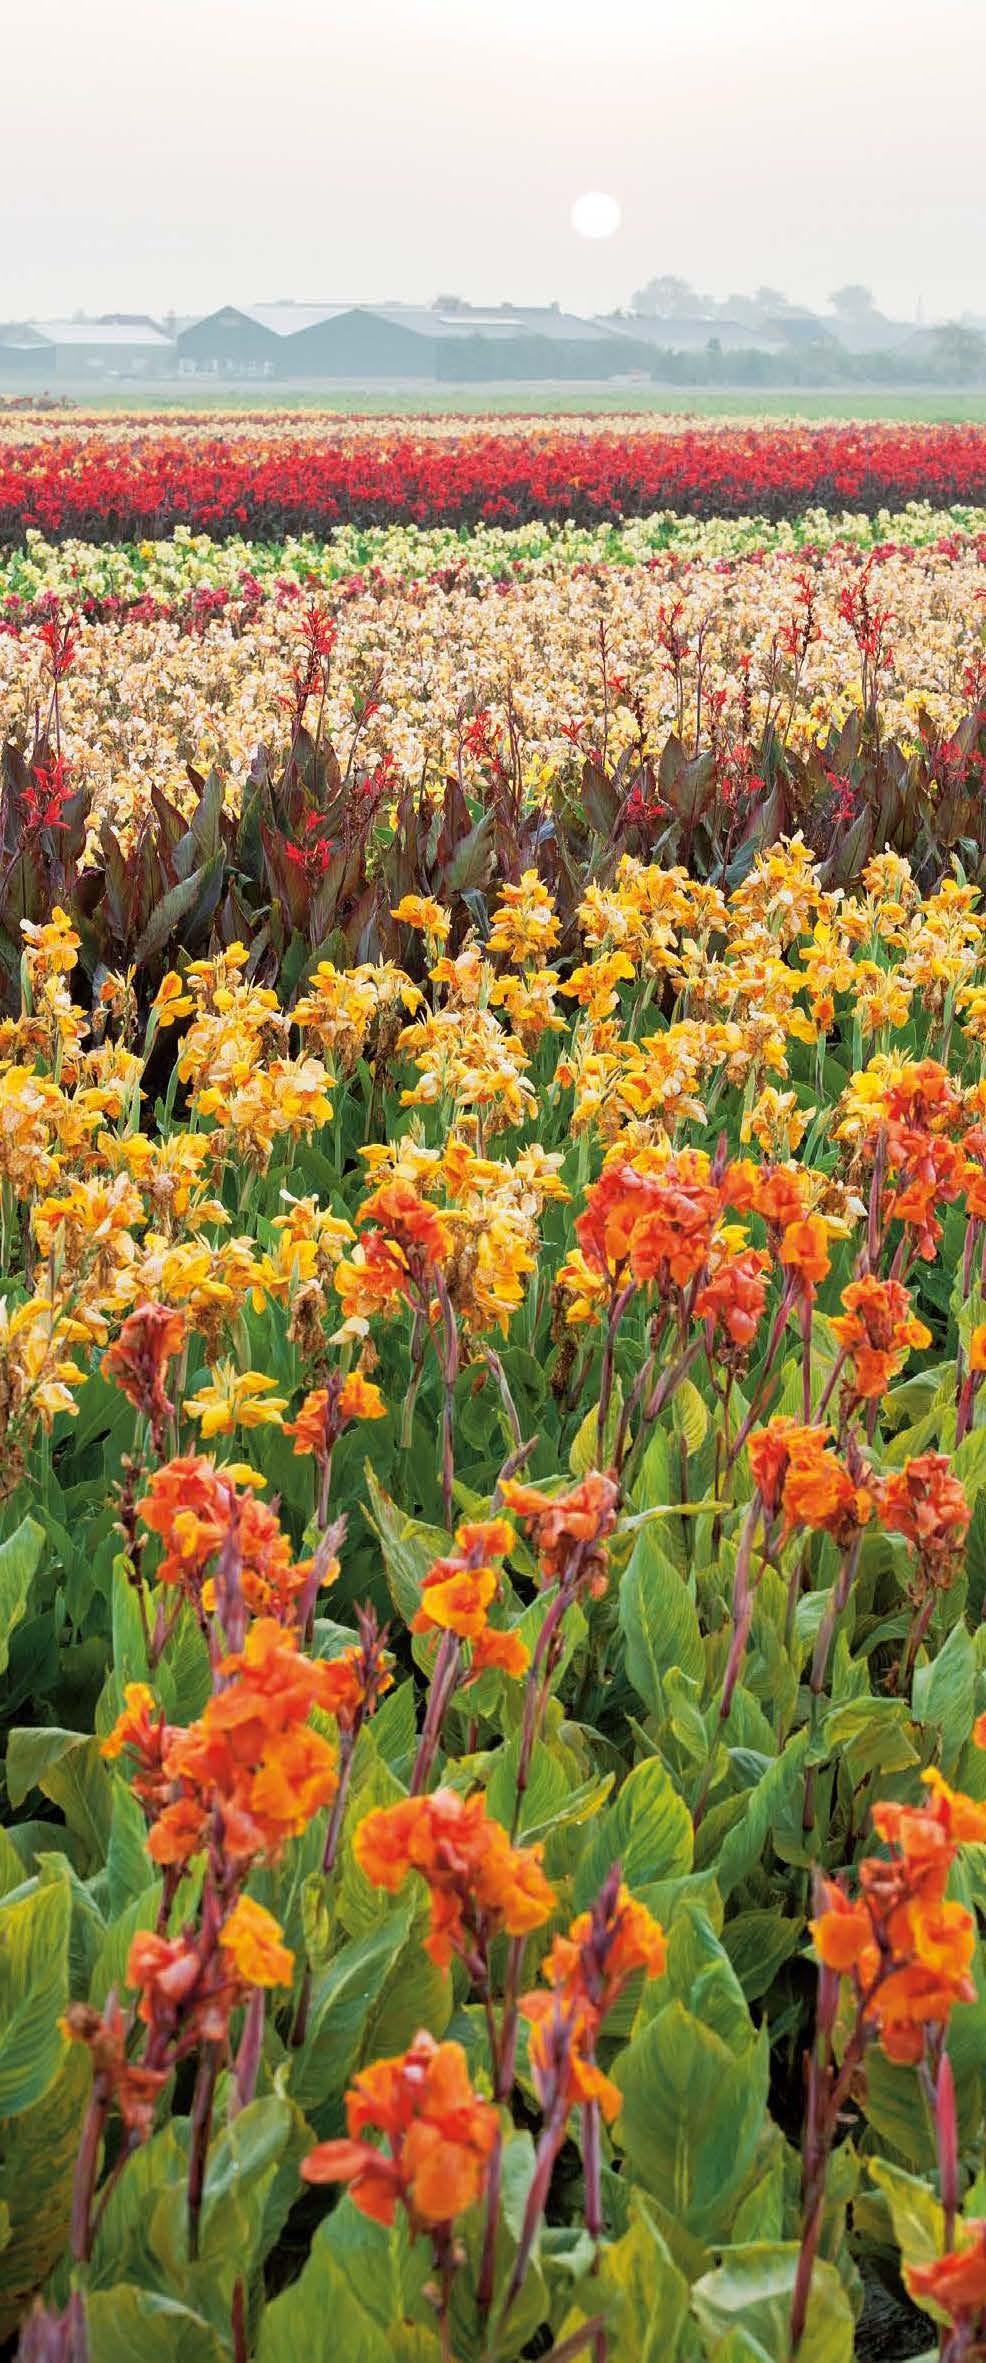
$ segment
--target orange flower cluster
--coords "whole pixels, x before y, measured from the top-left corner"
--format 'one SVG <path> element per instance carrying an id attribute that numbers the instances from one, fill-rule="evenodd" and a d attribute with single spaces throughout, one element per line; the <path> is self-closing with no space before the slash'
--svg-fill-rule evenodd
<path id="1" fill-rule="evenodd" d="M 762 1501 L 768 1526 L 783 1508 L 785 1534 L 801 1526 L 828 1533 L 845 1549 L 871 1517 L 875 1499 L 870 1488 L 860 1485 L 831 1449 L 831 1430 L 824 1425 L 803 1426 L 784 1415 L 777 1415 L 750 1435 L 748 1447 L 751 1470 Z"/>
<path id="2" fill-rule="evenodd" d="M 356 1828 L 353 1855 L 372 1884 L 397 1893 L 411 1871 L 418 1871 L 429 1887 L 431 1914 L 425 1948 L 436 1965 L 447 1968 L 454 1953 L 467 1962 L 497 1934 L 523 1935 L 546 1922 L 555 1906 L 555 1894 L 543 1872 L 540 1846 L 516 1847 L 500 1824 L 488 1816 L 484 1794 L 478 1790 L 468 1801 L 447 1787 L 370 1811 Z"/>
<path id="3" fill-rule="evenodd" d="M 379 1631 L 373 1610 L 357 1611 L 361 1640 L 346 1647 L 337 1657 L 320 1662 L 320 1685 L 317 1703 L 323 1711 L 333 1715 L 341 1733 L 350 1735 L 356 1732 L 365 1717 L 373 1713 L 380 1699 L 393 1685 L 393 1658 L 385 1648 L 386 1629 Z"/>
<path id="4" fill-rule="evenodd" d="M 930 1804 L 914 1808 L 886 1802 L 873 1808 L 873 1827 L 891 1849 L 890 1859 L 867 1858 L 860 1864 L 860 1894 L 854 1902 L 837 1880 L 820 1881 L 822 1908 L 810 1925 L 817 1953 L 829 1970 L 852 1977 L 863 2015 L 890 2060 L 911 2065 L 921 2058 L 927 2025 L 945 2025 L 955 2004 L 975 2000 L 975 1987 L 969 1973 L 975 1946 L 975 1923 L 971 1912 L 944 1897 L 949 1871 L 961 1844 L 986 1841 L 986 1807 L 951 1789 L 933 1769 L 923 1776 L 932 1793 Z"/>
<path id="5" fill-rule="evenodd" d="M 293 1563 L 290 1543 L 271 1508 L 257 1499 L 254 1488 L 263 1481 L 238 1464 L 219 1468 L 210 1457 L 195 1455 L 173 1459 L 151 1474 L 146 1494 L 138 1505 L 144 1524 L 162 1539 L 164 1553 L 157 1573 L 160 1582 L 177 1585 L 201 1615 L 209 1614 L 216 1603 L 208 1572 L 226 1543 L 235 1544 L 239 1579 L 245 1604 L 252 1615 L 273 1615 L 285 1623 L 291 1622 L 296 1599 L 311 1573 L 310 1562 Z"/>
<path id="6" fill-rule="evenodd" d="M 378 1187 L 365 1202 L 360 1218 L 363 1226 L 352 1257 L 339 1261 L 333 1277 L 346 1317 L 366 1318 L 412 1296 L 431 1296 L 431 1274 L 444 1265 L 452 1250 L 451 1232 L 439 1212 L 410 1181 L 397 1178 Z"/>
<path id="7" fill-rule="evenodd" d="M 386 1416 L 386 1406 L 378 1388 L 364 1378 L 361 1372 L 355 1370 L 342 1380 L 337 1374 L 328 1385 L 307 1393 L 294 1420 L 284 1422 L 284 1432 L 294 1437 L 294 1456 L 312 1455 L 319 1463 L 324 1464 L 344 1426 L 356 1419 L 378 1419 Z"/>
<path id="8" fill-rule="evenodd" d="M 438 2043 L 423 2031 L 403 2055 L 375 2062 L 356 2077 L 346 2099 L 348 2138 L 319 2143 L 303 2160 L 300 2173 L 312 2184 L 346 2181 L 355 2205 L 364 2215 L 389 2227 L 400 2203 L 406 2209 L 412 2233 L 444 2228 L 482 2197 L 497 2133 L 497 2111 L 473 2091 L 462 2046 L 452 2041 Z M 360 2137 L 367 2128 L 384 2135 L 388 2146 L 383 2152 Z"/>
<path id="9" fill-rule="evenodd" d="M 574 1225 L 579 1245 L 590 1267 L 615 1283 L 656 1284 L 660 1292 L 687 1287 L 705 1266 L 724 1204 L 722 1189 L 709 1180 L 710 1160 L 700 1151 L 683 1150 L 658 1172 L 644 1172 L 622 1159 L 614 1157 L 588 1192 L 585 1209 Z"/>
<path id="10" fill-rule="evenodd" d="M 916 1553 L 923 1578 L 937 1588 L 946 1588 L 952 1582 L 970 1521 L 971 1508 L 962 1483 L 953 1475 L 947 1455 L 928 1451 L 907 1461 L 901 1470 L 891 1472 L 882 1482 L 879 1499 L 879 1517 L 886 1529 L 903 1534 Z"/>
<path id="11" fill-rule="evenodd" d="M 139 1413 L 148 1420 L 155 1452 L 161 1453 L 166 1421 L 171 1407 L 163 1385 L 168 1364 L 182 1351 L 188 1334 L 184 1314 L 154 1301 L 138 1305 L 123 1322 L 118 1337 L 103 1357 L 103 1374 L 118 1384 Z"/>
<path id="12" fill-rule="evenodd" d="M 830 1324 L 840 1346 L 853 1365 L 855 1397 L 868 1401 L 881 1397 L 894 1377 L 900 1372 L 911 1350 L 931 1344 L 931 1330 L 911 1312 L 909 1292 L 894 1279 L 882 1281 L 870 1273 L 849 1284 L 842 1292 L 843 1314 L 833 1318 Z"/>
<path id="13" fill-rule="evenodd" d="M 220 1930 L 214 1947 L 184 1931 L 173 1939 L 152 1931 L 140 1931 L 131 1943 L 126 1972 L 126 1984 L 141 1991 L 138 2016 L 160 2044 L 178 2042 L 184 2051 L 201 2041 L 223 2042 L 232 2010 L 245 2000 L 251 1989 L 291 1984 L 295 1956 L 283 1943 L 281 1927 L 272 1914 L 254 1900 L 240 1894 Z"/>
<path id="14" fill-rule="evenodd" d="M 709 1323 L 717 1338 L 724 1333 L 726 1355 L 731 1347 L 745 1353 L 753 1343 L 763 1314 L 767 1292 L 766 1274 L 770 1267 L 770 1258 L 765 1251 L 747 1248 L 723 1259 L 695 1297 L 695 1317 Z"/>
<path id="15" fill-rule="evenodd" d="M 462 1523 L 456 1530 L 457 1552 L 435 1561 L 422 1579 L 421 1604 L 412 1621 L 412 1632 L 448 1631 L 471 1644 L 471 1661 L 466 1681 L 472 1681 L 488 1671 L 498 1671 L 518 1679 L 527 1671 L 531 1652 L 518 1633 L 495 1628 L 488 1622 L 488 1611 L 500 1588 L 500 1573 L 490 1562 L 506 1555 L 514 1541 L 514 1530 L 504 1518 Z"/>
<path id="16" fill-rule="evenodd" d="M 169 2069 L 149 2067 L 128 2057 L 129 2022 L 118 2001 L 111 1994 L 102 2013 L 88 2003 L 70 2003 L 61 2022 L 65 2033 L 74 2041 L 85 2043 L 89 2049 L 94 2079 L 112 2098 L 128 2135 L 142 2143 L 151 2133 L 157 2100 L 169 2077 Z"/>
<path id="17" fill-rule="evenodd" d="M 200 1719 L 187 1728 L 168 1731 L 161 1743 L 157 1727 L 150 1726 L 151 1754 L 145 1755 L 144 1698 L 131 1702 L 103 1745 L 104 1755 L 115 1756 L 125 1745 L 134 1749 L 138 1759 L 137 1786 L 153 1816 L 147 1849 L 158 1864 L 182 1866 L 215 1835 L 220 1838 L 225 1859 L 234 1866 L 277 1856 L 287 1838 L 301 1834 L 315 1813 L 332 1799 L 336 1784 L 335 1755 L 327 1740 L 307 1726 L 313 1704 L 332 1710 L 332 1667 L 304 1656 L 273 1618 L 258 1618 L 250 1629 L 243 1651 L 228 1656 L 218 1669 L 224 1686 L 209 1699 Z"/>
<path id="18" fill-rule="evenodd" d="M 632 1977 L 642 1971 L 649 1980 L 664 1973 L 668 1949 L 662 1928 L 620 1882 L 618 1869 L 607 1881 L 594 1906 L 573 1922 L 567 1936 L 557 1935 L 540 1972 L 551 1990 L 530 1992 L 521 1997 L 520 2012 L 532 2027 L 529 2057 L 542 2100 L 561 2073 L 567 2106 L 597 2102 L 606 2118 L 613 2119 L 622 2103 L 618 2087 L 597 2067 L 595 2049 L 601 2025 Z"/>
<path id="19" fill-rule="evenodd" d="M 589 1591 L 594 1598 L 601 1597 L 607 1585 L 609 1559 L 605 1541 L 615 1528 L 619 1501 L 618 1485 L 610 1475 L 592 1470 L 573 1487 L 549 1497 L 535 1487 L 512 1479 L 501 1479 L 499 1491 L 504 1504 L 527 1528 L 537 1552 L 542 1584 L 574 1584 Z"/>
<path id="20" fill-rule="evenodd" d="M 885 1219 L 897 1219 L 916 1233 L 916 1249 L 924 1260 L 933 1260 L 942 1232 L 937 1207 L 954 1202 L 969 1177 L 968 1161 L 962 1144 L 952 1136 L 962 1120 L 962 1100 L 947 1070 L 929 1058 L 909 1065 L 888 1088 L 882 1105 L 886 1126 L 886 1165 L 892 1181 L 886 1197 Z"/>

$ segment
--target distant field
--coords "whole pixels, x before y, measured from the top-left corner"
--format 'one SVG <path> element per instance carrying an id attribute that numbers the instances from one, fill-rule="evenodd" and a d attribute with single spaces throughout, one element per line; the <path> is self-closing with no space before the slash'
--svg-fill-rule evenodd
<path id="1" fill-rule="evenodd" d="M 733 418 L 770 417 L 936 422 L 986 423 L 986 391 L 853 391 L 757 390 L 693 391 L 686 388 L 586 388 L 578 386 L 466 387 L 424 387 L 413 389 L 314 388 L 310 386 L 208 386 L 200 380 L 178 388 L 170 381 L 156 386 L 130 386 L 119 391 L 71 390 L 68 398 L 87 411 L 270 411 L 307 409 L 335 414 L 409 416 L 448 415 L 643 414 Z"/>

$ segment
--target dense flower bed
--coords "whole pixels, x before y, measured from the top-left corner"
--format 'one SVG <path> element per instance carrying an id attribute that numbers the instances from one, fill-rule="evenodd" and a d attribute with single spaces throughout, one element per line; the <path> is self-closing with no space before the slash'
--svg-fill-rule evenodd
<path id="1" fill-rule="evenodd" d="M 982 515 L 915 506 L 895 514 L 481 527 L 345 527 L 279 544 L 183 533 L 126 546 L 26 536 L 0 566 L 0 2336 L 36 2363 L 854 2363 L 876 2299 L 896 2346 L 963 2363 L 986 2351 L 986 867 Z M 319 466 L 319 433 L 283 420 L 241 438 L 273 469 Z M 385 477 L 401 440 L 357 422 L 324 445 L 344 467 Z M 133 469 L 177 469 L 201 432 L 154 419 L 134 431 Z M 424 425 L 414 465 L 455 474 L 476 438 Z M 578 449 L 602 483 L 613 431 L 594 426 Z M 622 463 L 641 478 L 656 438 L 628 430 Z M 553 467 L 557 429 L 531 429 L 526 454 Z M 51 418 L 35 445 L 56 466 L 65 424 Z M 486 445 L 514 464 L 510 421 Z"/>
<path id="2" fill-rule="evenodd" d="M 74 661 L 60 691 L 61 751 L 97 813 L 129 823 L 147 811 L 151 783 L 187 805 L 186 764 L 223 773 L 231 806 L 238 806 L 258 745 L 278 735 L 306 608 L 324 583 L 331 597 L 333 646 L 323 725 L 345 747 L 360 719 L 360 747 L 397 780 L 460 774 L 467 792 L 482 795 L 491 757 L 506 760 L 511 726 L 525 794 L 575 787 L 585 755 L 603 745 L 613 763 L 645 733 L 656 757 L 672 729 L 690 746 L 758 744 L 771 713 L 791 750 L 827 740 L 875 694 L 882 730 L 911 755 L 928 726 L 947 735 L 981 696 L 986 540 L 972 512 L 963 526 L 929 511 L 881 520 L 878 540 L 854 522 L 813 515 L 811 540 L 798 542 L 789 530 L 689 524 L 652 544 L 623 528 L 617 553 L 600 558 L 591 535 L 536 540 L 487 530 L 466 544 L 393 531 L 368 545 L 299 543 L 284 549 L 183 539 L 125 553 L 33 543 L 0 579 L 0 697 L 6 734 L 23 740 L 46 693 L 46 616 L 52 596 L 73 626 Z M 882 623 L 876 671 L 864 684 L 860 596 Z"/>
<path id="3" fill-rule="evenodd" d="M 986 928 L 975 889 L 949 877 L 923 902 L 905 860 L 875 858 L 853 899 L 827 893 L 798 841 L 762 856 L 732 895 L 627 857 L 587 887 L 567 955 L 555 903 L 532 869 L 504 889 L 479 936 L 419 893 L 394 904 L 400 960 L 315 964 L 279 993 L 258 983 L 243 944 L 167 973 L 145 1018 L 126 973 L 79 977 L 79 939 L 62 911 L 25 928 L 21 994 L 0 1041 L 2 1339 L 0 1573 L 7 1804 L 0 1838 L 2 2334 L 24 2322 L 21 2362 L 114 2363 L 125 2353 L 267 2363 L 298 2355 L 505 2363 L 543 2356 L 714 2363 L 735 2352 L 852 2363 L 857 2312 L 877 2270 L 942 2324 L 949 2363 L 974 2353 L 986 2307 L 981 2206 L 986 1687 L 983 1645 L 986 1359 Z"/>
<path id="4" fill-rule="evenodd" d="M 434 422 L 429 432 L 394 421 L 359 426 L 326 420 L 246 426 L 234 418 L 223 425 L 150 421 L 18 428 L 0 435 L 0 541 L 17 542 L 31 525 L 50 535 L 108 540 L 168 532 L 183 523 L 215 535 L 292 533 L 390 521 L 517 524 L 534 517 L 589 523 L 668 508 L 682 514 L 782 516 L 820 505 L 872 511 L 918 498 L 941 506 L 986 500 L 986 428 L 968 425 L 719 425 L 583 422 Z"/>

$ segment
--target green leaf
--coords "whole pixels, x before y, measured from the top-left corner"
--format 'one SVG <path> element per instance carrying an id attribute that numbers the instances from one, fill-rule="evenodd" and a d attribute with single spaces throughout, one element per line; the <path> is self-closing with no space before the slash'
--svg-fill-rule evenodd
<path id="1" fill-rule="evenodd" d="M 9 2231 L 0 2269 L 0 2340 L 14 2331 L 32 2296 L 66 2248 L 73 2178 L 82 2121 L 91 2083 L 90 2061 L 82 2044 L 60 2042 L 60 2067 L 39 2102 L 14 2119 L 0 2123 L 0 2201 L 9 2214 Z"/>
<path id="2" fill-rule="evenodd" d="M 344 2267 L 332 2252 L 323 2230 L 316 2237 L 307 2262 L 298 2280 L 265 2308 L 257 2349 L 257 2363 L 329 2363 L 392 2363 L 392 2347 L 387 2329 L 373 2318 Z"/>
<path id="3" fill-rule="evenodd" d="M 6 1671 L 9 1659 L 9 1647 L 11 1634 L 24 1615 L 33 1578 L 37 1568 L 44 1542 L 44 1530 L 34 1519 L 26 1517 L 7 1540 L 0 1545 L 0 1673 Z"/>
<path id="4" fill-rule="evenodd" d="M 917 1723 L 935 1727 L 942 1735 L 942 1762 L 946 1772 L 952 1770 L 969 1735 L 974 1715 L 976 1664 L 973 1642 L 964 1623 L 960 1621 L 952 1629 L 939 1653 L 931 1662 L 916 1669 L 912 1689 L 912 1712 Z"/>
<path id="5" fill-rule="evenodd" d="M 411 1622 L 420 1604 L 422 1578 L 435 1559 L 448 1553 L 451 1539 L 443 1530 L 428 1526 L 404 1513 L 379 1483 L 368 1461 L 364 1470 L 370 1507 L 363 1510 L 379 1541 L 389 1588 L 396 1609 L 406 1624 Z"/>
<path id="6" fill-rule="evenodd" d="M 575 1909 L 585 1908 L 595 1897 L 613 1863 L 619 1861 L 626 1884 L 639 1893 L 657 1881 L 690 1871 L 693 1857 L 692 1818 L 661 1760 L 653 1757 L 636 1766 L 627 1777 L 614 1802 L 599 1815 L 579 1865 L 575 1885 Z"/>
<path id="7" fill-rule="evenodd" d="M 110 1777 L 95 1737 L 59 1729 L 18 1727 L 10 1731 L 6 1761 L 7 1787 L 11 1805 L 16 1809 L 36 1786 L 62 1811 L 68 1828 L 81 1839 L 92 1861 L 101 1866 L 104 1859 L 112 1820 L 112 1790 Z"/>
<path id="8" fill-rule="evenodd" d="M 714 2354 L 720 2352 L 714 2343 L 739 2327 L 753 2336 L 773 2363 L 790 2363 L 790 2313 L 799 2248 L 797 2242 L 759 2243 L 734 2250 L 718 2269 L 699 2278 L 692 2291 L 692 2308 Z M 805 2333 L 798 2349 L 798 2363 L 852 2363 L 854 2352 L 854 2323 L 849 2301 L 835 2267 L 819 2259 L 815 2265 Z"/>
<path id="9" fill-rule="evenodd" d="M 415 1925 L 417 1898 L 402 1898 L 379 1927 L 347 1944 L 314 1979 L 306 2043 L 291 2059 L 290 2086 L 292 2097 L 308 2112 L 339 2096 L 357 2068 L 371 2058 L 400 2050 L 423 2024 L 439 2035 L 448 2021 L 451 2005 L 449 1982 L 425 1954 Z"/>
<path id="10" fill-rule="evenodd" d="M 687 1583 L 669 1559 L 652 1527 L 641 1530 L 620 1584 L 619 1617 L 625 1639 L 627 1675 L 651 1714 L 663 1712 L 662 1679 L 672 1670 L 677 1670 L 694 1681 L 704 1674 L 705 1656 L 696 1607 Z"/>
<path id="11" fill-rule="evenodd" d="M 801 1789 L 809 1734 L 806 1728 L 793 1737 L 755 1785 L 744 1797 L 742 1817 L 727 1832 L 714 1862 L 717 1883 L 724 1901 L 762 1859 L 768 1837 L 781 1811 Z"/>
<path id="12" fill-rule="evenodd" d="M 888 2201 L 895 2236 L 903 2263 L 910 2265 L 934 2262 L 944 2251 L 944 2210 L 926 2182 L 885 2160 L 869 2160 L 869 2172 Z"/>
<path id="13" fill-rule="evenodd" d="M 632 2201 L 632 2220 L 628 2231 L 603 2249 L 598 2270 L 580 2293 L 580 2304 L 566 2317 L 559 2334 L 559 2342 L 573 2335 L 581 2323 L 602 2311 L 607 2322 L 606 2363 L 675 2363 L 689 2309 L 689 2284 L 675 2262 L 643 2195 L 636 2191 Z"/>
<path id="14" fill-rule="evenodd" d="M 68 2002 L 68 1956 L 71 1898 L 67 1875 L 0 1903 L 0 2120 L 32 2109 L 52 2084 L 62 2064 L 67 2042 L 57 2023 Z"/>
<path id="15" fill-rule="evenodd" d="M 602 1446 L 600 1451 L 598 1428 L 598 1409 L 594 1407 L 583 1417 L 572 1443 L 569 1455 L 569 1466 L 573 1476 L 582 1477 L 590 1471 L 607 1467 L 612 1457 L 622 1408 L 622 1391 L 618 1375 L 614 1380 L 608 1409 Z"/>
<path id="16" fill-rule="evenodd" d="M 788 1917 L 775 1910 L 755 1909 L 740 1914 L 724 1927 L 722 1941 L 748 2001 L 758 2000 L 767 1992 L 779 1970 L 797 1949 L 804 1936 L 804 1921 L 799 1917 Z"/>
<path id="17" fill-rule="evenodd" d="M 698 1453 L 709 1430 L 709 1413 L 704 1398 L 692 1380 L 686 1376 L 676 1387 L 672 1400 L 673 1425 L 682 1438 L 690 1455 Z"/>
<path id="18" fill-rule="evenodd" d="M 217 2332 L 200 2313 L 174 2296 L 124 2283 L 92 2294 L 86 2303 L 89 2363 L 162 2363 L 228 2363 L 229 2351 Z"/>
<path id="19" fill-rule="evenodd" d="M 737 2055 L 716 2033 L 691 2014 L 679 2000 L 667 2004 L 619 2056 L 613 2073 L 624 2099 L 614 2130 L 616 2145 L 625 2151 L 634 2179 L 643 2183 L 671 2218 L 709 2245 L 721 2245 L 728 2237 L 733 2212 L 765 2122 L 770 2048 L 766 2029 Z"/>

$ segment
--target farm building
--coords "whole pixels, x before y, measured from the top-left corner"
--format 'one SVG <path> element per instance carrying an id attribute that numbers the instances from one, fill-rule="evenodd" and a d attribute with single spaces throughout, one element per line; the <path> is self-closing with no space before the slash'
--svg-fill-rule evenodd
<path id="1" fill-rule="evenodd" d="M 584 320 L 551 307 L 540 309 L 506 306 L 486 310 L 465 305 L 355 304 L 306 305 L 286 303 L 241 309 L 226 307 L 182 329 L 177 340 L 180 369 L 231 375 L 257 375 L 301 383 L 309 380 L 443 382 L 579 378 L 589 380 L 624 375 L 648 364 L 644 346 L 630 350 L 630 339 L 604 322 Z"/>
<path id="2" fill-rule="evenodd" d="M 45 388 L 52 371 L 49 347 L 39 332 L 28 323 L 0 323 L 0 386 L 14 390 Z"/>
<path id="3" fill-rule="evenodd" d="M 98 319 L 36 320 L 9 331 L 0 331 L 0 375 L 6 370 L 8 356 L 19 350 L 38 357 L 28 365 L 38 373 L 33 382 L 57 380 L 77 384 L 95 375 L 120 378 L 159 377 L 174 368 L 175 341 L 147 317 L 117 315 Z M 22 340 L 20 346 L 6 341 L 10 337 Z"/>

